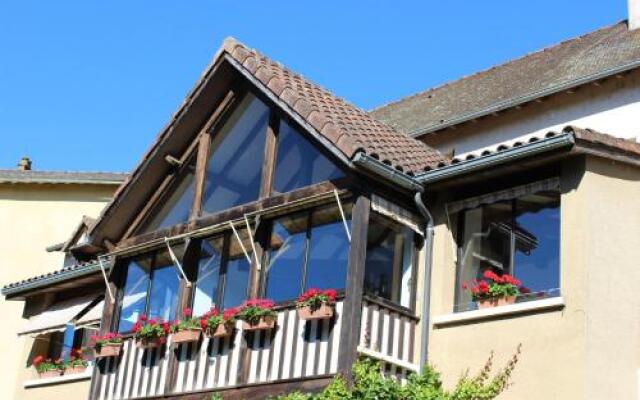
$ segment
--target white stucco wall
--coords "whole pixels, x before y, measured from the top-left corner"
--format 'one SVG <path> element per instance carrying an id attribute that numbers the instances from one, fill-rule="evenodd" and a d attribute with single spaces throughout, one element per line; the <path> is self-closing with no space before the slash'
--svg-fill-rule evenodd
<path id="1" fill-rule="evenodd" d="M 425 136 L 421 139 L 442 151 L 448 152 L 454 147 L 456 156 L 463 156 L 471 152 L 478 152 L 488 148 L 494 149 L 499 143 L 521 141 L 533 136 L 543 135 L 549 131 L 559 132 L 567 125 L 573 125 L 583 128 L 588 128 L 619 137 L 637 140 L 640 136 L 640 126 L 637 122 L 637 118 L 640 113 L 640 72 L 632 72 L 621 77 L 613 77 L 604 81 L 597 86 L 592 84 L 579 88 L 573 93 L 562 93 L 548 98 L 539 103 L 534 102 L 524 106 L 520 110 L 515 109 L 460 126 L 454 130 L 449 129 L 438 133 Z"/>

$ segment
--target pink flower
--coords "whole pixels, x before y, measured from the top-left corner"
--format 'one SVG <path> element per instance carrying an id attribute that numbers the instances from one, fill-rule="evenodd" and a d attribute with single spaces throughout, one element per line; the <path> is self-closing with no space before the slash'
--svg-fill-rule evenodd
<path id="1" fill-rule="evenodd" d="M 145 314 L 141 314 L 138 319 L 140 321 L 145 321 L 147 320 L 147 316 Z"/>
<path id="2" fill-rule="evenodd" d="M 183 310 L 183 315 L 186 317 L 190 317 L 192 314 L 192 309 L 187 307 L 186 306 Z"/>

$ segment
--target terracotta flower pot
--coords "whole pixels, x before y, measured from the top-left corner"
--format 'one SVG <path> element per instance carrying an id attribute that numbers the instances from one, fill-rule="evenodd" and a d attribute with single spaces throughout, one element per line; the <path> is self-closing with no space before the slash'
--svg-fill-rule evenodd
<path id="1" fill-rule="evenodd" d="M 173 343 L 180 343 L 195 342 L 199 340 L 201 331 L 198 329 L 186 329 L 172 334 L 172 339 Z"/>
<path id="2" fill-rule="evenodd" d="M 42 378 L 50 378 L 54 377 L 61 376 L 63 371 L 59 369 L 55 369 L 53 370 L 49 370 L 41 372 L 38 373 L 39 377 Z"/>
<path id="3" fill-rule="evenodd" d="M 87 368 L 87 366 L 75 366 L 65 370 L 65 375 L 70 374 L 80 374 L 85 372 Z"/>
<path id="4" fill-rule="evenodd" d="M 101 346 L 99 350 L 94 348 L 94 354 L 95 358 L 116 357 L 120 354 L 122 347 L 122 343 L 112 343 L 106 344 Z"/>
<path id="5" fill-rule="evenodd" d="M 254 324 L 253 325 L 246 321 L 243 321 L 243 330 L 248 331 L 269 330 L 275 328 L 275 317 L 261 317 L 258 323 Z"/>
<path id="6" fill-rule="evenodd" d="M 495 307 L 514 304 L 516 301 L 516 296 L 505 296 L 507 297 L 493 298 L 489 298 L 476 301 L 478 309 L 492 308 Z"/>
<path id="7" fill-rule="evenodd" d="M 219 324 L 216 328 L 215 330 L 207 330 L 206 335 L 211 338 L 221 338 L 229 336 L 233 333 L 234 325 L 231 323 L 228 323 L 224 324 Z"/>
<path id="8" fill-rule="evenodd" d="M 136 343 L 139 348 L 146 349 L 154 349 L 159 347 L 163 344 L 160 339 L 161 338 L 154 338 L 156 339 L 147 340 L 141 339 L 137 340 L 137 343 Z"/>
<path id="9" fill-rule="evenodd" d="M 309 306 L 302 307 L 297 309 L 298 315 L 301 320 L 321 320 L 328 319 L 332 318 L 334 314 L 334 310 L 333 306 L 323 303 L 318 309 L 313 309 Z"/>

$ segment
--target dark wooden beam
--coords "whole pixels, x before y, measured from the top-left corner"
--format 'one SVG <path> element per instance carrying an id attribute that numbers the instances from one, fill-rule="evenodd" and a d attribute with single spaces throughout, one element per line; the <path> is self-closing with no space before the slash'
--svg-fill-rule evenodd
<path id="1" fill-rule="evenodd" d="M 360 333 L 360 323 L 362 309 L 364 274 L 366 257 L 367 237 L 370 209 L 370 199 L 360 194 L 355 201 L 352 211 L 351 245 L 349 255 L 347 282 L 345 292 L 345 299 L 342 314 L 342 328 L 340 334 L 340 343 L 338 365 L 338 370 L 349 383 L 351 379 L 351 368 L 357 357 L 357 349 Z"/>
<path id="2" fill-rule="evenodd" d="M 265 198 L 270 196 L 272 189 L 277 148 L 277 137 L 280 119 L 277 112 L 271 111 L 267 130 L 264 157 L 262 169 L 262 174 L 260 194 L 260 198 Z"/>

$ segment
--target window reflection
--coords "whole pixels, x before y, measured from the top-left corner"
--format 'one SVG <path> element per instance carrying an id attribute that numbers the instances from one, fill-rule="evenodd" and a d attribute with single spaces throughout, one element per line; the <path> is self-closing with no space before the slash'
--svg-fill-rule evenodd
<path id="1" fill-rule="evenodd" d="M 365 293 L 384 298 L 409 308 L 411 307 L 412 284 L 411 279 L 414 249 L 414 232 L 409 228 L 377 215 L 370 217 L 367 239 L 367 254 L 366 258 L 364 288 Z"/>
<path id="2" fill-rule="evenodd" d="M 268 107 L 252 95 L 247 95 L 242 101 L 219 131 L 213 132 L 210 155 L 207 166 L 202 208 L 205 213 L 213 213 L 245 203 L 256 200 L 259 195 L 267 125 L 269 116 L 269 111 Z"/>
<path id="3" fill-rule="evenodd" d="M 265 296 L 276 301 L 293 300 L 305 290 L 311 287 L 341 289 L 345 288 L 349 248 L 350 244 L 337 206 L 331 206 L 296 214 L 278 219 L 273 222 L 269 246 L 265 286 Z M 344 211 L 350 229 L 351 204 L 344 204 Z"/>
<path id="4" fill-rule="evenodd" d="M 140 315 L 145 312 L 147 292 L 149 284 L 149 274 L 151 263 L 151 257 L 134 259 L 129 262 L 125 284 L 123 290 L 123 297 L 121 303 L 121 308 L 119 322 L 119 332 L 129 332 Z"/>
<path id="5" fill-rule="evenodd" d="M 274 190 L 281 193 L 328 180 L 336 179 L 343 176 L 342 171 L 338 168 L 291 126 L 286 121 L 281 120 L 279 129 L 277 155 L 275 170 Z"/>
<path id="6" fill-rule="evenodd" d="M 190 215 L 194 194 L 194 184 L 195 158 L 185 169 L 181 175 L 177 178 L 176 182 L 169 190 L 170 195 L 161 201 L 155 215 L 145 225 L 142 231 L 147 232 L 153 231 L 188 221 Z"/>
<path id="7" fill-rule="evenodd" d="M 198 268 L 197 279 L 194 292 L 193 309 L 193 315 L 200 316 L 210 309 L 210 307 L 216 303 L 218 294 L 219 278 L 222 259 L 222 247 L 223 237 L 216 238 L 202 241 L 200 253 L 200 258 L 198 262 Z"/>
<path id="8" fill-rule="evenodd" d="M 560 193 L 552 191 L 542 191 L 510 200 L 502 201 L 462 211 L 457 216 L 462 219 L 459 225 L 462 229 L 460 250 L 456 302 L 456 310 L 463 311 L 473 308 L 472 295 L 467 291 L 461 289 L 462 283 L 481 278 L 485 270 L 492 270 L 497 273 L 508 273 L 521 280 L 523 285 L 535 294 L 528 296 L 532 298 L 559 295 L 559 267 Z"/>

